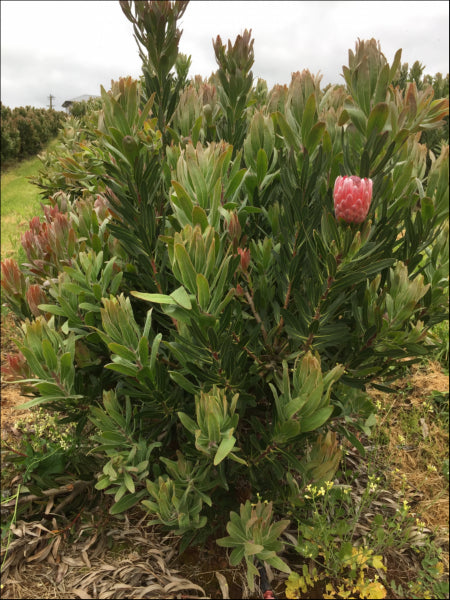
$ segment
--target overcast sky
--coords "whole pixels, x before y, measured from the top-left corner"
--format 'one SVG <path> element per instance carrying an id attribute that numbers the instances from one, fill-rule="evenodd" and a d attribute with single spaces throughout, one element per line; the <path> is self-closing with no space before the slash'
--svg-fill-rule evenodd
<path id="1" fill-rule="evenodd" d="M 397 49 L 403 48 L 402 61 L 412 65 L 417 59 L 426 66 L 426 74 L 449 73 L 449 3 L 445 1 L 382 1 L 205 1 L 191 0 L 181 21 L 183 32 L 180 43 L 180 51 L 193 57 L 190 75 L 208 76 L 217 69 L 211 40 L 219 34 L 225 44 L 247 29 L 252 29 L 255 55 L 253 74 L 266 80 L 270 89 L 276 83 L 289 84 L 292 72 L 307 68 L 314 74 L 320 71 L 323 75 L 322 84 L 343 82 L 342 65 L 348 65 L 348 48 L 354 49 L 356 40 L 374 38 L 380 41 L 382 51 L 391 64 Z M 24 106 L 47 107 L 52 93 L 54 108 L 59 109 L 65 100 L 85 94 L 99 95 L 101 85 L 109 89 L 111 80 L 128 75 L 138 77 L 141 73 L 140 61 L 131 23 L 125 18 L 118 1 L 30 1 L 6 0 L 1 2 L 1 100 L 6 107 Z"/>

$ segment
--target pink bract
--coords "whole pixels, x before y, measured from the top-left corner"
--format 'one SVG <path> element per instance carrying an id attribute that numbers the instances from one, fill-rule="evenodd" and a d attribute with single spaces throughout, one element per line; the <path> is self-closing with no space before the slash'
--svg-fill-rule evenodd
<path id="1" fill-rule="evenodd" d="M 367 216 L 372 198 L 372 191 L 373 183 L 371 179 L 367 178 L 362 179 L 356 176 L 338 176 L 335 182 L 334 191 L 334 206 L 336 218 L 344 221 L 348 223 L 362 223 Z"/>

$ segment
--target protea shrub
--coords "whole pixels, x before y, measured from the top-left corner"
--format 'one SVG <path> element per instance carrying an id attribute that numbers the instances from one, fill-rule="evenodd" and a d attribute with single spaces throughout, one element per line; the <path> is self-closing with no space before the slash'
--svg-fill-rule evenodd
<path id="1" fill-rule="evenodd" d="M 103 93 L 98 125 L 88 132 L 80 154 L 60 163 L 61 178 L 71 178 L 66 227 L 56 213 L 24 238 L 30 263 L 21 267 L 29 285 L 40 283 L 48 300 L 37 305 L 39 328 L 26 321 L 19 346 L 36 378 L 34 405 L 42 401 L 77 422 L 79 431 L 91 432 L 104 466 L 97 472 L 97 489 L 112 495 L 112 515 L 140 505 L 152 521 L 183 536 L 182 547 L 215 533 L 219 539 L 231 510 L 230 538 L 221 538 L 221 544 L 233 548 L 233 562 L 246 558 L 251 582 L 255 557 L 288 571 L 276 554 L 281 547 L 269 531 L 279 536 L 285 525 L 271 529 L 271 519 L 298 504 L 306 485 L 332 479 L 339 465 L 343 438 L 362 449 L 356 436 L 376 410 L 364 393 L 366 384 L 384 385 L 381 379 L 433 349 L 431 326 L 447 318 L 447 243 L 442 233 L 448 219 L 448 146 L 436 157 L 425 180 L 419 132 L 440 126 L 448 111 L 448 100 L 436 100 L 411 84 L 404 93 L 392 85 L 400 65 L 400 49 L 390 65 L 374 40 L 358 42 L 343 70 L 345 85 L 322 91 L 319 78 L 304 70 L 294 74 L 292 84 L 267 91 L 252 79 L 253 41 L 248 31 L 227 46 L 217 37 L 214 46 L 218 69 L 207 82 L 187 79 L 186 58 L 179 59 L 179 22 L 188 2 L 120 2 L 137 38 L 144 73 L 140 81 L 125 78 Z M 8 262 L 4 268 L 9 301 L 16 292 L 24 297 L 23 281 Z M 76 189 L 87 198 L 94 186 L 103 199 L 101 212 L 73 199 Z M 33 256 L 30 237 L 48 239 L 48 256 Z M 59 178 L 53 164 L 49 193 Z M 270 511 L 257 502 L 258 497 L 270 500 Z M 36 275 L 37 259 L 46 262 Z"/>

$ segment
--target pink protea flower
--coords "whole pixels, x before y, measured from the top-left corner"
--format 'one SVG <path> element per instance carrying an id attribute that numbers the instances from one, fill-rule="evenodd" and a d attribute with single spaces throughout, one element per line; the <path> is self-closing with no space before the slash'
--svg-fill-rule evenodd
<path id="1" fill-rule="evenodd" d="M 371 201 L 373 183 L 371 179 L 367 178 L 362 179 L 356 176 L 338 176 L 335 182 L 334 191 L 334 207 L 337 220 L 342 220 L 348 223 L 362 223 L 365 219 L 368 213 Z"/>

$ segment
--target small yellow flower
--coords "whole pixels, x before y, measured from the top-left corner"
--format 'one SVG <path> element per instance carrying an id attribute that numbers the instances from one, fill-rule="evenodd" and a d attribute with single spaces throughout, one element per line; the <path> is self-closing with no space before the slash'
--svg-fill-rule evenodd
<path id="1" fill-rule="evenodd" d="M 420 520 L 421 519 L 416 518 L 416 524 L 419 528 L 423 528 L 427 525 L 426 524 L 425 522 Z"/>

